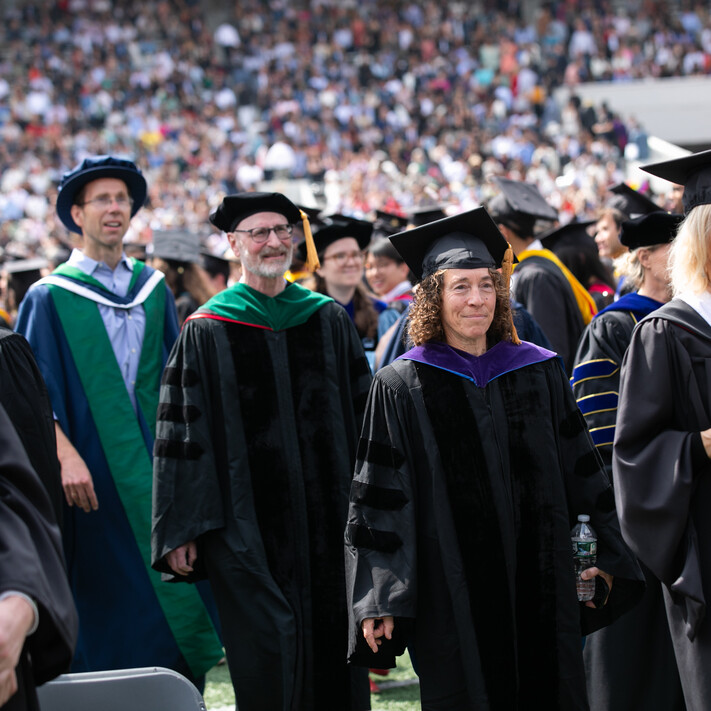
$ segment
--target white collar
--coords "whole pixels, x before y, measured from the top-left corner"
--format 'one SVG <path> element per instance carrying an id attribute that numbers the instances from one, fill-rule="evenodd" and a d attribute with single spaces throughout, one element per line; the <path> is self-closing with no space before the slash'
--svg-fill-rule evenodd
<path id="1" fill-rule="evenodd" d="M 711 326 L 711 293 L 706 291 L 699 293 L 687 292 L 677 295 L 678 299 L 684 302 L 692 308 Z"/>

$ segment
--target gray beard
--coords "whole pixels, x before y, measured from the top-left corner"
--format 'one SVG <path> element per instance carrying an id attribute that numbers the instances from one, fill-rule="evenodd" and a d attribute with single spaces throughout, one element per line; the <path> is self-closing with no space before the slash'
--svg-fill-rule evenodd
<path id="1" fill-rule="evenodd" d="M 254 257 L 246 252 L 248 251 L 240 245 L 240 256 L 243 268 L 255 275 L 264 278 L 274 278 L 281 277 L 289 268 L 291 264 L 293 255 L 293 244 L 290 244 L 282 262 L 267 264 L 262 263 L 259 257 Z"/>

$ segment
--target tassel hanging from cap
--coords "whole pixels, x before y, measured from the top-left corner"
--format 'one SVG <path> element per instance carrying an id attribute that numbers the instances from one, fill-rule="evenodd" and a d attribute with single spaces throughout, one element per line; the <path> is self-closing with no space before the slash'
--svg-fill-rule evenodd
<path id="1" fill-rule="evenodd" d="M 510 281 L 513 268 L 513 251 L 511 245 L 509 243 L 502 262 L 502 274 L 507 294 L 510 292 Z M 511 310 L 509 310 L 509 315 L 512 337 L 512 342 L 516 345 L 520 345 L 521 342 L 518 336 L 513 320 L 513 315 Z"/>
<path id="2" fill-rule="evenodd" d="M 303 230 L 305 237 L 307 260 L 306 258 L 305 268 L 310 272 L 315 272 L 320 266 L 318 256 L 312 234 L 308 217 L 305 211 L 299 210 L 303 225 Z"/>

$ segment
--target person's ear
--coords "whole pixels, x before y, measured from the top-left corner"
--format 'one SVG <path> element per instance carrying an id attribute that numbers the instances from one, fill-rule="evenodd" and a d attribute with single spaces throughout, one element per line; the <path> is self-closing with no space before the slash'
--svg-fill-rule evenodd
<path id="1" fill-rule="evenodd" d="M 72 218 L 77 225 L 81 228 L 83 227 L 83 216 L 84 212 L 82 207 L 77 204 L 73 204 L 70 209 L 70 213 Z"/>

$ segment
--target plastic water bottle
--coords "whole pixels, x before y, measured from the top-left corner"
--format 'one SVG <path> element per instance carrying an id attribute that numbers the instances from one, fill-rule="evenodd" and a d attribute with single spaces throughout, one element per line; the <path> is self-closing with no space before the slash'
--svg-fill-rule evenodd
<path id="1" fill-rule="evenodd" d="M 578 601 L 592 600 L 595 592 L 595 579 L 582 580 L 580 576 L 583 571 L 596 565 L 597 551 L 597 537 L 589 523 L 590 516 L 581 513 L 578 517 L 578 522 L 571 531 L 571 536 Z"/>

